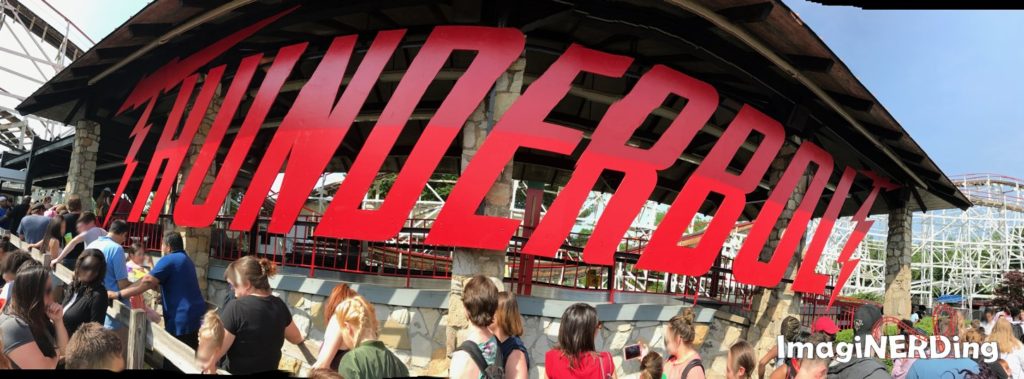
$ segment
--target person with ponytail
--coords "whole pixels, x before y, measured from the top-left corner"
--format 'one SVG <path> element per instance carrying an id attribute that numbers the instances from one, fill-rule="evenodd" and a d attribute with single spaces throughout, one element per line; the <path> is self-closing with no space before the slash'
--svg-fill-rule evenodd
<path id="1" fill-rule="evenodd" d="M 670 355 L 665 364 L 664 372 L 668 378 L 697 379 L 705 379 L 705 374 L 702 362 L 699 354 L 693 346 L 695 335 L 694 320 L 695 314 L 691 308 L 685 308 L 682 313 L 671 318 L 665 326 L 665 338 L 666 352 Z"/>
<path id="2" fill-rule="evenodd" d="M 51 271 L 37 264 L 21 267 L 15 278 L 17 285 L 12 288 L 12 298 L 0 316 L 0 338 L 3 342 L 2 353 L 8 357 L 14 367 L 22 369 L 56 369 L 70 338 L 62 320 L 63 316 L 63 308 L 52 300 Z"/>
<path id="3" fill-rule="evenodd" d="M 387 378 L 408 377 L 409 373 L 407 368 L 397 356 L 393 353 L 378 339 L 379 325 L 373 305 L 361 296 L 356 296 L 341 302 L 335 309 L 334 318 L 339 325 L 341 332 L 342 345 L 350 350 L 342 357 L 338 371 L 342 377 L 349 379 L 380 379 Z"/>
<path id="4" fill-rule="evenodd" d="M 160 288 L 161 293 L 165 330 L 177 339 L 195 350 L 198 346 L 198 330 L 207 307 L 198 283 L 195 265 L 186 252 L 181 234 L 173 231 L 164 235 L 161 247 L 162 257 L 151 271 L 133 284 L 117 291 L 109 291 L 108 296 L 112 299 L 124 300 L 141 294 L 148 290 Z M 127 283 L 127 268 L 122 250 L 120 259 L 115 262 L 118 267 L 107 266 L 107 270 L 118 269 Z M 165 360 L 164 369 L 176 370 L 169 360 Z M 111 230 L 116 231 L 121 220 L 114 220 Z"/>
<path id="5" fill-rule="evenodd" d="M 276 274 L 276 265 L 266 258 L 257 258 L 253 256 L 245 256 L 229 264 L 225 272 L 225 278 L 234 292 L 235 300 L 229 301 L 219 314 L 225 330 L 222 346 L 205 364 L 204 372 L 211 373 L 216 372 L 216 366 L 221 357 L 227 356 L 225 369 L 233 374 L 248 374 L 275 371 L 281 358 L 281 348 L 286 339 L 293 344 L 301 344 L 304 339 L 294 322 L 285 302 L 272 294 L 269 279 Z"/>

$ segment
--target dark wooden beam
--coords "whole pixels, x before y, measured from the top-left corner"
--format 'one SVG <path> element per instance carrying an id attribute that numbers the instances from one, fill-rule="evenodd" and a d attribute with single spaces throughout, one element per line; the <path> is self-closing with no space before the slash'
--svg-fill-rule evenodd
<path id="1" fill-rule="evenodd" d="M 824 73 L 828 73 L 835 63 L 832 59 L 798 54 L 789 54 L 787 56 L 790 63 L 792 65 L 796 68 L 802 71 Z"/>
<path id="2" fill-rule="evenodd" d="M 73 76 L 79 77 L 86 76 L 90 77 L 98 74 L 110 66 L 109 64 L 95 64 L 97 65 L 81 66 L 73 66 L 69 68 Z"/>
<path id="3" fill-rule="evenodd" d="M 169 23 L 136 23 L 132 24 L 129 24 L 128 27 L 130 34 L 135 37 L 157 37 L 162 35 L 168 31 L 173 25 Z"/>
<path id="4" fill-rule="evenodd" d="M 118 47 L 111 47 L 97 48 L 95 51 L 97 55 L 100 59 L 108 59 L 121 58 L 126 56 L 141 48 L 141 46 L 120 46 Z"/>
<path id="5" fill-rule="evenodd" d="M 884 140 L 894 141 L 902 139 L 904 135 L 902 132 L 885 127 L 869 122 L 858 120 L 859 123 L 864 127 L 873 135 Z"/>
<path id="6" fill-rule="evenodd" d="M 831 91 L 826 91 L 830 97 L 843 106 L 857 111 L 866 112 L 870 112 L 874 105 L 873 101 L 849 95 Z"/>
<path id="7" fill-rule="evenodd" d="M 732 21 L 739 23 L 748 23 L 765 21 L 771 12 L 774 6 L 771 2 L 764 2 L 722 9 L 716 12 Z"/>

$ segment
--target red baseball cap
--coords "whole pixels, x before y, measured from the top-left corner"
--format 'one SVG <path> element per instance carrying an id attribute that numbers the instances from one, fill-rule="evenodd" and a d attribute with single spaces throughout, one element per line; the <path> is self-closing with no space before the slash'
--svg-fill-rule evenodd
<path id="1" fill-rule="evenodd" d="M 839 328 L 831 318 L 825 317 L 818 317 L 813 323 L 811 329 L 812 333 L 821 331 L 832 335 L 836 334 L 839 330 Z"/>

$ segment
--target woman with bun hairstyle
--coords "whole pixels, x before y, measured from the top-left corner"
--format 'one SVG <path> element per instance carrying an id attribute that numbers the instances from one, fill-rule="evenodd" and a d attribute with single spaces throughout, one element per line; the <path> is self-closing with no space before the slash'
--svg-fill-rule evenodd
<path id="1" fill-rule="evenodd" d="M 705 374 L 701 359 L 693 344 L 695 336 L 694 319 L 694 312 L 689 308 L 685 308 L 682 313 L 671 318 L 665 327 L 665 338 L 666 352 L 670 355 L 665 364 L 664 372 L 668 378 L 705 379 Z"/>
<path id="2" fill-rule="evenodd" d="M 233 374 L 246 374 L 275 371 L 281 358 L 281 349 L 285 339 L 294 344 L 300 344 L 304 339 L 292 319 L 286 303 L 272 294 L 268 278 L 276 274 L 276 267 L 272 261 L 251 256 L 245 256 L 228 265 L 224 276 L 234 291 L 235 299 L 225 305 L 220 315 L 225 331 L 222 346 L 205 365 L 204 372 L 216 372 L 216 365 L 222 356 L 227 356 L 225 369 Z"/>

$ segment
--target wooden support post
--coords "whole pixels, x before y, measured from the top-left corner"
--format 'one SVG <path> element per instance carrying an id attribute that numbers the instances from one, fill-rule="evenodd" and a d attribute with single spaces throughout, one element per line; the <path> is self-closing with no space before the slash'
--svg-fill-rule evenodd
<path id="1" fill-rule="evenodd" d="M 130 314 L 129 325 L 129 335 L 128 335 L 126 368 L 130 370 L 143 369 L 146 346 L 146 338 L 148 330 L 148 322 L 146 318 L 145 311 L 140 309 L 133 309 Z"/>

